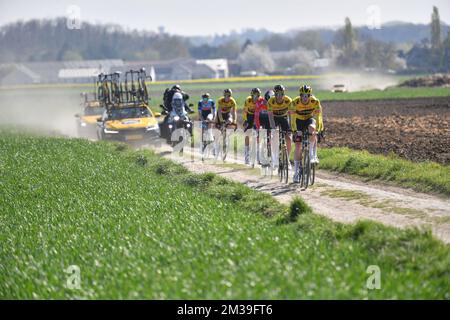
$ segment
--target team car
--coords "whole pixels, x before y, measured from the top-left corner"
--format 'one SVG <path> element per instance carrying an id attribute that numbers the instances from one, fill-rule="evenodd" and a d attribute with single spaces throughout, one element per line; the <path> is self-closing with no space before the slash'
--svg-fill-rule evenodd
<path id="1" fill-rule="evenodd" d="M 100 101 L 96 99 L 95 94 L 92 98 L 88 93 L 83 93 L 82 96 L 84 101 L 82 102 L 83 110 L 81 114 L 79 113 L 75 115 L 76 119 L 77 135 L 78 137 L 91 138 L 96 138 L 96 125 L 97 121 L 102 115 L 105 109 L 101 105 Z"/>
<path id="2" fill-rule="evenodd" d="M 146 79 L 148 79 L 144 68 L 139 70 L 130 70 L 125 73 L 125 81 L 121 81 L 121 72 L 116 72 L 110 75 L 98 77 L 102 79 L 100 87 L 101 88 L 99 99 L 105 105 L 105 109 L 101 117 L 97 121 L 97 138 L 100 140 L 114 140 L 137 143 L 136 142 L 144 143 L 148 142 L 151 138 L 159 137 L 160 131 L 158 122 L 156 118 L 160 116 L 160 113 L 153 113 L 149 107 L 149 95 L 147 90 Z"/>
<path id="3" fill-rule="evenodd" d="M 335 85 L 334 85 L 331 91 L 334 93 L 341 93 L 348 92 L 348 91 L 347 87 L 343 84 L 337 84 Z"/>
<path id="4" fill-rule="evenodd" d="M 99 140 L 115 140 L 128 142 L 131 141 L 140 141 L 142 142 L 160 136 L 159 127 L 157 119 L 160 115 L 159 113 L 153 113 L 147 105 L 143 104 L 139 105 L 129 104 L 125 104 L 117 107 L 109 108 L 104 112 L 102 117 L 97 122 L 97 136 Z"/>

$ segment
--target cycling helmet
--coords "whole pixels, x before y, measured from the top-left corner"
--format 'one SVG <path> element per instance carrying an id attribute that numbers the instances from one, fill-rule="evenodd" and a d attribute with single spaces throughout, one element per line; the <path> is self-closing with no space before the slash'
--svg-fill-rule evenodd
<path id="1" fill-rule="evenodd" d="M 312 88 L 308 85 L 304 85 L 299 88 L 300 95 L 301 94 L 310 94 L 308 95 L 312 94 Z"/>
<path id="2" fill-rule="evenodd" d="M 274 92 L 277 93 L 283 93 L 283 95 L 285 91 L 285 87 L 284 86 L 279 84 L 280 85 L 276 85 L 274 88 Z"/>
<path id="3" fill-rule="evenodd" d="M 176 106 L 177 107 L 181 107 L 183 103 L 183 95 L 179 92 L 177 92 L 173 95 L 172 100 L 172 104 Z"/>
<path id="4" fill-rule="evenodd" d="M 265 93 L 265 97 L 264 95 L 266 101 L 267 101 L 276 94 L 274 92 L 273 90 L 269 90 Z"/>
<path id="5" fill-rule="evenodd" d="M 225 89 L 224 91 L 224 95 L 232 95 L 232 90 L 230 89 Z"/>
<path id="6" fill-rule="evenodd" d="M 208 98 L 209 99 L 210 98 L 210 94 L 209 93 L 205 93 L 201 96 L 203 99 Z"/>
<path id="7" fill-rule="evenodd" d="M 251 95 L 261 95 L 261 90 L 258 88 L 253 88 L 251 91 Z"/>
<path id="8" fill-rule="evenodd" d="M 178 85 L 174 85 L 172 88 L 172 90 L 182 91 L 181 90 L 181 86 L 177 84 Z"/>

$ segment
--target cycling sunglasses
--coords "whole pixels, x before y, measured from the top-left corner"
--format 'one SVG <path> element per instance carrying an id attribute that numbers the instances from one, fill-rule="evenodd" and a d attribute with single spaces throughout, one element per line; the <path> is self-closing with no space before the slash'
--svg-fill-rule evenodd
<path id="1" fill-rule="evenodd" d="M 312 95 L 310 94 L 300 94 L 301 97 L 308 97 L 308 98 Z"/>

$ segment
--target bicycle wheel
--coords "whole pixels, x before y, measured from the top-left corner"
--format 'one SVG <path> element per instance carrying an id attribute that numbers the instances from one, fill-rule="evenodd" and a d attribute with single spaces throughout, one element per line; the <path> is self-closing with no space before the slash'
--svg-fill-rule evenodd
<path id="1" fill-rule="evenodd" d="M 283 145 L 282 152 L 282 159 L 284 160 L 280 161 L 283 163 L 282 176 L 282 180 L 284 180 L 284 183 L 288 183 L 289 181 L 289 158 L 287 153 L 287 149 L 286 145 Z"/>
<path id="2" fill-rule="evenodd" d="M 313 162 L 313 164 L 311 164 L 311 169 L 310 184 L 311 186 L 314 185 L 315 181 L 315 174 L 316 166 Z"/>
<path id="3" fill-rule="evenodd" d="M 223 140 L 223 152 L 222 157 L 223 161 L 225 161 L 227 156 L 228 147 L 226 133 L 226 129 L 222 131 L 223 133 L 222 132 Z"/>
<path id="4" fill-rule="evenodd" d="M 311 166 L 309 153 L 309 149 L 308 147 L 305 156 L 305 160 L 304 173 L 303 178 L 304 176 L 304 188 L 307 189 L 310 182 L 311 172 Z"/>
<path id="5" fill-rule="evenodd" d="M 302 168 L 301 187 L 307 188 L 309 183 L 310 175 L 310 167 L 309 148 L 306 146 L 303 147 L 301 166 L 302 166 Z"/>
<path id="6" fill-rule="evenodd" d="M 278 166 L 278 174 L 280 182 L 283 182 L 284 175 L 283 158 L 283 149 L 281 146 L 279 151 Z"/>

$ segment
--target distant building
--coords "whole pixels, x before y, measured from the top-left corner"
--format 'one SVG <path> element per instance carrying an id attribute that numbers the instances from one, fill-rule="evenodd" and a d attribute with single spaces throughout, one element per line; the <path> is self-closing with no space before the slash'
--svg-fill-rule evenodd
<path id="1" fill-rule="evenodd" d="M 330 60 L 326 58 L 318 58 L 313 61 L 313 67 L 317 69 L 324 69 L 329 67 L 330 65 Z"/>
<path id="2" fill-rule="evenodd" d="M 228 60 L 226 59 L 205 59 L 203 60 L 196 60 L 196 64 L 199 65 L 204 65 L 211 69 L 213 72 L 213 78 L 227 78 L 229 77 L 229 73 Z"/>
<path id="3" fill-rule="evenodd" d="M 224 78 L 229 77 L 228 61 L 225 59 L 209 59 L 205 60 L 185 59 L 178 59 L 166 61 L 131 61 L 125 62 L 119 59 L 113 60 L 96 60 L 76 61 L 54 62 L 37 62 L 5 64 L 0 64 L 0 85 L 36 84 L 65 83 L 84 83 L 91 82 L 94 77 L 101 73 L 109 74 L 118 71 L 124 73 L 130 70 L 138 70 L 144 67 L 153 81 L 158 80 L 162 81 L 166 80 L 182 80 L 220 78 Z"/>
<path id="4" fill-rule="evenodd" d="M 151 62 L 155 69 L 155 73 L 158 80 L 162 81 L 167 80 L 188 80 L 197 79 L 224 78 L 229 77 L 228 63 L 227 59 L 208 59 L 204 60 L 184 59 L 174 59 L 176 60 L 164 61 L 155 61 Z"/>
<path id="5" fill-rule="evenodd" d="M 123 60 L 97 60 L 75 61 L 53 62 L 34 62 L 7 64 L 0 64 L 0 85 L 36 84 L 63 83 L 84 83 L 92 81 L 92 77 L 96 77 L 100 73 L 111 73 L 124 66 Z"/>

